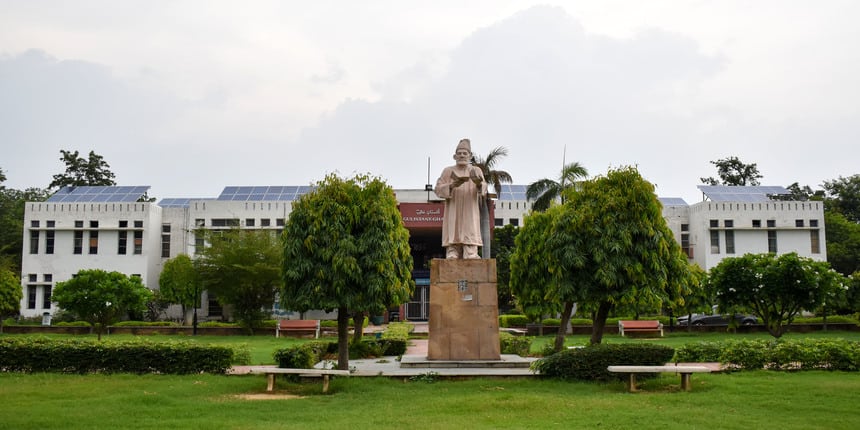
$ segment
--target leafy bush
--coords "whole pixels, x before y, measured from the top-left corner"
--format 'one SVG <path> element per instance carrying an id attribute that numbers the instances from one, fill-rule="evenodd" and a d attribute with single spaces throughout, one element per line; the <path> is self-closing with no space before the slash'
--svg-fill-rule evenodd
<path id="1" fill-rule="evenodd" d="M 781 339 L 777 340 L 748 340 L 717 342 L 701 342 L 685 345 L 676 351 L 675 362 L 720 362 L 726 365 L 729 369 L 740 370 L 769 369 L 774 370 L 801 370 L 818 369 L 852 371 L 860 370 L 860 342 L 846 341 L 839 339 L 806 339 L 788 340 Z"/>
<path id="2" fill-rule="evenodd" d="M 528 356 L 531 348 L 532 338 L 524 336 L 515 336 L 501 331 L 500 336 L 500 349 L 502 354 L 515 354 L 521 356 Z"/>
<path id="3" fill-rule="evenodd" d="M 112 325 L 115 327 L 125 327 L 129 326 L 134 327 L 152 327 L 173 326 L 177 326 L 178 324 L 168 321 L 156 321 L 152 322 L 146 321 L 120 321 Z"/>
<path id="4" fill-rule="evenodd" d="M 234 323 L 217 321 L 206 321 L 208 322 L 199 323 L 197 327 L 212 328 L 223 328 L 240 327 L 238 323 Z"/>
<path id="5" fill-rule="evenodd" d="M 556 318 L 549 318 L 542 320 L 542 324 L 545 326 L 556 327 L 560 326 L 560 319 Z"/>
<path id="6" fill-rule="evenodd" d="M 150 373 L 185 374 L 205 372 L 210 373 L 226 373 L 235 357 L 240 358 L 242 354 L 229 347 L 199 344 L 187 342 L 154 342 L 143 340 L 116 342 L 99 342 L 87 339 L 55 340 L 44 338 L 0 338 L 0 370 L 24 372 L 103 373 L 125 372 L 132 373 Z"/>
<path id="7" fill-rule="evenodd" d="M 571 324 L 574 325 L 592 325 L 592 320 L 587 318 L 571 318 Z"/>
<path id="8" fill-rule="evenodd" d="M 89 327 L 90 325 L 88 322 L 84 321 L 71 321 L 67 322 L 59 322 L 55 324 L 53 324 L 54 326 L 63 327 Z"/>
<path id="9" fill-rule="evenodd" d="M 563 379 L 608 381 L 622 376 L 606 371 L 609 365 L 662 365 L 670 361 L 674 354 L 674 349 L 669 346 L 645 344 L 599 344 L 575 349 L 567 349 L 535 361 L 532 365 L 532 369 L 537 371 L 542 375 Z"/>
<path id="10" fill-rule="evenodd" d="M 858 321 L 856 317 L 852 316 L 835 315 L 827 317 L 827 324 L 840 324 L 844 323 L 857 325 Z M 793 320 L 793 324 L 822 324 L 824 321 L 824 317 L 798 317 Z"/>
<path id="11" fill-rule="evenodd" d="M 504 328 L 513 327 L 522 327 L 530 322 L 529 318 L 524 315 L 500 315 L 499 318 L 499 326 Z"/>
<path id="12" fill-rule="evenodd" d="M 675 356 L 673 361 L 677 363 L 682 362 L 719 362 L 721 358 L 723 347 L 723 343 L 717 342 L 697 342 L 684 345 L 676 349 Z"/>
<path id="13" fill-rule="evenodd" d="M 321 360 L 323 356 L 329 352 L 330 342 L 322 341 L 314 341 L 277 350 L 273 356 L 275 360 L 280 368 L 297 368 L 302 369 L 309 368 L 313 368 L 315 364 Z M 336 351 L 336 343 L 334 343 Z"/>

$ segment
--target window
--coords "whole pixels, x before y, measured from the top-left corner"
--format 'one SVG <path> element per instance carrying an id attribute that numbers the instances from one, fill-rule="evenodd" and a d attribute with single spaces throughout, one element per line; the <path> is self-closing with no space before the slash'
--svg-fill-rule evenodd
<path id="1" fill-rule="evenodd" d="M 211 227 L 239 227 L 239 219 L 225 219 L 213 218 L 211 221 Z"/>
<path id="2" fill-rule="evenodd" d="M 205 220 L 203 219 L 195 219 L 195 227 L 204 227 L 205 225 Z"/>
<path id="3" fill-rule="evenodd" d="M 139 231 L 134 231 L 134 249 L 133 254 L 138 255 L 142 254 L 142 250 L 143 232 L 138 230 Z"/>
<path id="4" fill-rule="evenodd" d="M 98 231 L 90 231 L 89 234 L 89 254 L 97 254 L 98 252 Z"/>
<path id="5" fill-rule="evenodd" d="M 725 228 L 733 228 L 733 220 L 724 220 L 724 224 Z"/>
<path id="6" fill-rule="evenodd" d="M 496 227 L 500 227 L 504 225 L 504 220 L 501 218 L 495 218 L 494 221 L 494 226 Z"/>
<path id="7" fill-rule="evenodd" d="M 171 233 L 171 225 L 169 224 L 163 224 L 162 227 L 162 233 Z"/>
<path id="8" fill-rule="evenodd" d="M 40 236 L 40 232 L 37 230 L 30 230 L 30 247 L 29 254 L 38 254 L 39 242 Z"/>
<path id="9" fill-rule="evenodd" d="M 141 220 L 135 220 L 133 224 L 134 226 L 134 228 L 143 228 L 143 221 Z"/>
<path id="10" fill-rule="evenodd" d="M 31 228 L 38 228 L 40 225 L 40 221 L 36 220 L 31 220 Z"/>
<path id="11" fill-rule="evenodd" d="M 99 226 L 99 221 L 91 221 L 89 222 L 90 228 L 98 228 Z"/>
<path id="12" fill-rule="evenodd" d="M 766 223 L 768 224 L 766 224 L 768 228 L 775 228 L 775 220 L 767 220 Z"/>
<path id="13" fill-rule="evenodd" d="M 768 252 L 773 253 L 777 253 L 777 240 L 776 231 L 768 231 Z"/>
<path id="14" fill-rule="evenodd" d="M 55 221 L 53 220 L 48 220 L 47 223 L 47 228 L 54 228 L 55 226 Z"/>
<path id="15" fill-rule="evenodd" d="M 276 226 L 281 227 L 285 226 L 285 219 L 283 218 L 279 218 L 277 219 L 276 220 Z"/>
<path id="16" fill-rule="evenodd" d="M 118 254 L 121 255 L 126 255 L 127 253 L 127 231 L 119 231 L 118 234 L 119 234 L 118 243 Z"/>
<path id="17" fill-rule="evenodd" d="M 82 254 L 83 232 L 82 230 L 78 230 L 74 231 L 74 236 L 73 245 L 74 247 L 73 252 L 75 254 Z"/>
<path id="18" fill-rule="evenodd" d="M 684 232 L 689 231 L 689 225 L 687 224 L 681 224 L 681 231 Z"/>
<path id="19" fill-rule="evenodd" d="M 46 248 L 45 250 L 46 254 L 53 254 L 54 252 L 55 235 L 55 231 L 49 230 L 50 231 L 46 231 Z"/>
<path id="20" fill-rule="evenodd" d="M 170 258 L 170 237 L 172 237 L 168 234 L 162 234 L 161 239 L 162 239 L 161 256 L 163 258 Z"/>
<path id="21" fill-rule="evenodd" d="M 44 282 L 48 283 L 52 282 L 52 274 L 44 274 L 43 277 Z"/>
<path id="22" fill-rule="evenodd" d="M 121 228 L 128 228 L 128 221 L 126 220 L 120 220 L 118 225 L 120 229 Z"/>
<path id="23" fill-rule="evenodd" d="M 74 223 L 75 228 L 83 228 L 83 221 L 81 220 L 76 220 Z"/>
<path id="24" fill-rule="evenodd" d="M 51 308 L 52 286 L 50 285 L 44 285 L 43 288 L 43 301 L 42 308 L 45 309 L 49 309 Z"/>
<path id="25" fill-rule="evenodd" d="M 255 225 L 255 219 L 253 218 L 247 218 L 245 221 L 245 226 L 248 227 L 254 227 Z"/>
<path id="26" fill-rule="evenodd" d="M 271 226 L 271 220 L 267 218 L 262 218 L 260 223 L 261 227 L 267 227 Z"/>
<path id="27" fill-rule="evenodd" d="M 719 254 L 720 252 L 719 235 L 719 231 L 713 230 L 711 232 L 710 230 L 710 235 L 711 253 L 714 254 Z"/>
<path id="28" fill-rule="evenodd" d="M 689 233 L 681 233 L 681 243 L 682 251 L 686 254 L 689 259 L 693 258 L 692 249 L 690 246 Z M 683 230 L 683 225 L 682 226 L 682 232 Z"/>
<path id="29" fill-rule="evenodd" d="M 735 245 L 734 230 L 726 230 L 725 232 L 726 254 L 735 254 Z"/>
<path id="30" fill-rule="evenodd" d="M 198 254 L 202 253 L 205 245 L 205 237 L 203 233 L 198 231 L 199 232 L 195 232 L 195 237 L 194 254 Z"/>
<path id="31" fill-rule="evenodd" d="M 815 229 L 816 230 L 810 230 L 811 253 L 816 254 L 820 254 L 820 241 L 819 230 Z"/>
<path id="32" fill-rule="evenodd" d="M 29 309 L 35 309 L 36 307 L 36 292 L 37 286 L 35 285 L 28 285 L 27 288 L 27 298 L 28 296 L 27 307 Z"/>
<path id="33" fill-rule="evenodd" d="M 37 282 L 37 275 L 35 274 L 28 274 L 28 278 L 29 282 Z"/>
<path id="34" fill-rule="evenodd" d="M 804 227 L 804 220 L 802 219 L 796 219 L 795 222 L 795 226 L 798 227 Z"/>
<path id="35" fill-rule="evenodd" d="M 752 220 L 752 227 L 755 228 L 760 228 L 761 226 L 761 220 Z"/>
<path id="36" fill-rule="evenodd" d="M 509 224 L 515 226 L 519 226 L 519 219 L 517 218 L 510 218 L 509 220 Z"/>
<path id="37" fill-rule="evenodd" d="M 815 228 L 819 227 L 818 226 L 818 220 L 810 220 L 809 222 L 809 226 Z"/>
<path id="38" fill-rule="evenodd" d="M 711 221 L 710 219 L 710 228 L 716 228 L 720 225 L 719 224 L 718 220 L 716 220 L 712 219 Z"/>

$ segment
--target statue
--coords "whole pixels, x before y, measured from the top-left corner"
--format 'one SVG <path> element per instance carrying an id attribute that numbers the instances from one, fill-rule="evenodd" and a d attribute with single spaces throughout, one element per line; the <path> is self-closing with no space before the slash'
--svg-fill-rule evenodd
<path id="1" fill-rule="evenodd" d="M 480 168 L 470 164 L 472 153 L 469 139 L 462 139 L 458 144 L 453 158 L 457 164 L 445 168 L 438 179 L 434 190 L 437 196 L 445 200 L 442 233 L 442 244 L 446 249 L 446 259 L 473 259 L 480 258 L 478 254 L 478 247 L 483 245 L 481 236 L 479 206 L 479 201 L 487 192 L 487 186 Z"/>

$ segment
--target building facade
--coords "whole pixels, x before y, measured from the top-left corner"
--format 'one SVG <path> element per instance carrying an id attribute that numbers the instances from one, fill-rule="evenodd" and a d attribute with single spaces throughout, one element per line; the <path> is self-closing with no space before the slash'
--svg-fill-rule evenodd
<path id="1" fill-rule="evenodd" d="M 180 254 L 195 256 L 205 245 L 200 229 L 216 230 L 236 228 L 281 231 L 289 217 L 293 201 L 312 189 L 307 186 L 263 186 L 259 187 L 226 187 L 218 197 L 163 199 L 158 202 L 137 202 L 149 187 L 78 187 L 73 190 L 62 190 L 44 202 L 28 202 L 25 209 L 24 250 L 21 275 L 23 292 L 20 311 L 22 316 L 33 317 L 55 312 L 58 308 L 50 301 L 53 287 L 83 269 L 102 269 L 139 277 L 148 288 L 157 290 L 159 277 L 165 261 Z M 763 252 L 794 253 L 826 262 L 826 253 L 822 202 L 775 201 L 758 187 L 740 187 L 747 191 L 742 194 L 707 188 L 702 202 L 690 205 L 680 199 L 662 198 L 664 218 L 690 260 L 707 271 L 726 257 Z M 432 259 L 445 257 L 441 239 L 443 204 L 432 191 L 416 189 L 395 190 L 404 224 L 410 233 L 416 291 L 409 303 L 393 311 L 400 319 L 425 320 L 429 315 L 429 264 Z M 524 185 L 504 185 L 489 208 L 493 226 L 523 225 L 532 203 L 526 200 Z M 201 315 L 205 320 L 225 317 L 216 300 L 204 294 Z"/>

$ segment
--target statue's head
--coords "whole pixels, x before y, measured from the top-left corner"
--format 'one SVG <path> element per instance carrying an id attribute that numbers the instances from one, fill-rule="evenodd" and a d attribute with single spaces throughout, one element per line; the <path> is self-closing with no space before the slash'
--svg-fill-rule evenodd
<path id="1" fill-rule="evenodd" d="M 460 140 L 456 148 L 455 153 L 453 157 L 458 165 L 464 165 L 468 164 L 471 160 L 472 154 L 471 149 L 470 140 L 465 138 Z"/>

